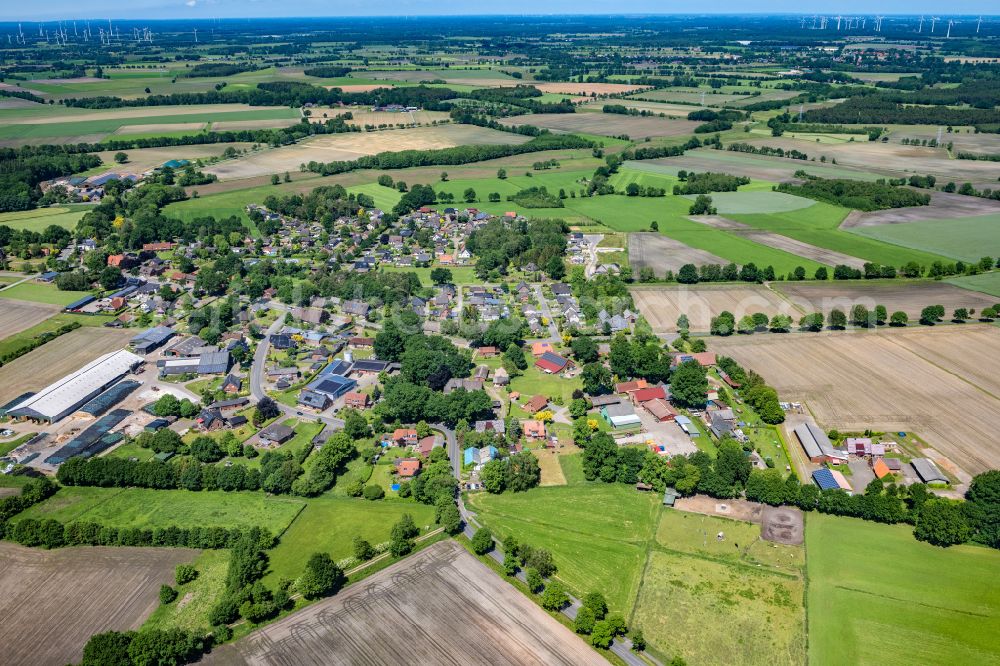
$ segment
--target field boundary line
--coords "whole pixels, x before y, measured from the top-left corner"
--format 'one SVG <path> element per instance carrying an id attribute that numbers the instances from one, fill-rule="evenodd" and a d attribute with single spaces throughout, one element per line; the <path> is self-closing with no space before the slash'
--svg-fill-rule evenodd
<path id="1" fill-rule="evenodd" d="M 878 594 L 857 588 L 834 584 L 833 588 L 870 596 L 877 596 L 881 598 L 885 598 L 904 603 L 911 604 L 916 604 L 921 606 L 938 610 L 942 610 L 963 615 L 988 619 L 994 617 L 993 615 L 979 613 L 941 606 L 913 600 L 900 598 L 888 595 Z"/>

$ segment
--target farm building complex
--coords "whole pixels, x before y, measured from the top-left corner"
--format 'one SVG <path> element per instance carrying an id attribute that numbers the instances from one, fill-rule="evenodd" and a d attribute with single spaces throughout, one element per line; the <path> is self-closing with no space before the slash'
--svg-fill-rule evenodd
<path id="1" fill-rule="evenodd" d="M 67 416 L 99 394 L 143 362 L 143 358 L 124 349 L 100 357 L 79 370 L 48 386 L 37 393 L 15 405 L 7 412 L 7 416 L 50 422 L 56 422 Z"/>

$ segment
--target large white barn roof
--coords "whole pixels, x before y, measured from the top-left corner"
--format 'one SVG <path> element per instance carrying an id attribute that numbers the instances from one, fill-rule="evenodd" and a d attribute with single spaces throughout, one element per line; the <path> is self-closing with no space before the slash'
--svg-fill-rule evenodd
<path id="1" fill-rule="evenodd" d="M 100 357 L 73 373 L 66 376 L 41 390 L 37 393 L 14 406 L 7 412 L 11 415 L 39 417 L 51 420 L 57 420 L 107 385 L 128 372 L 143 361 L 142 357 L 123 349 Z"/>

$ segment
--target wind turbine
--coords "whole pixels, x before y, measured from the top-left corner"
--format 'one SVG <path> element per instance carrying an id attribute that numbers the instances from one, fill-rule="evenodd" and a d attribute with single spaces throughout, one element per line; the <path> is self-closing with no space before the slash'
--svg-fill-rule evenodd
<path id="1" fill-rule="evenodd" d="M 841 27 L 841 21 L 843 17 L 839 15 L 835 17 L 837 21 L 837 30 L 839 31 Z"/>
<path id="2" fill-rule="evenodd" d="M 923 15 L 921 15 L 918 29 L 918 33 L 922 33 L 922 27 L 925 19 Z"/>
<path id="3" fill-rule="evenodd" d="M 977 20 L 977 25 L 976 34 L 979 34 L 980 29 L 982 21 L 982 17 L 980 16 Z"/>
<path id="4" fill-rule="evenodd" d="M 949 20 L 948 23 L 948 28 L 946 36 L 946 38 L 950 38 L 950 34 L 952 26 L 955 24 L 959 23 L 959 21 L 953 20 Z"/>
<path id="5" fill-rule="evenodd" d="M 195 43 L 198 43 L 197 32 L 197 28 L 194 28 L 194 39 Z"/>
<path id="6" fill-rule="evenodd" d="M 935 25 L 937 21 L 942 20 L 938 17 L 932 17 L 931 20 L 931 32 L 933 35 L 934 31 Z"/>

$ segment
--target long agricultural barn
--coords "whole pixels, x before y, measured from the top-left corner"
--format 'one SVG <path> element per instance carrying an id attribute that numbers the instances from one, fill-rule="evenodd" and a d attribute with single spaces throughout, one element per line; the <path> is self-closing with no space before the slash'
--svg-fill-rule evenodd
<path id="1" fill-rule="evenodd" d="M 6 414 L 14 418 L 25 418 L 53 423 L 71 414 L 143 362 L 143 358 L 124 349 L 100 357 L 79 370 L 44 388 L 37 393 L 13 406 Z"/>

